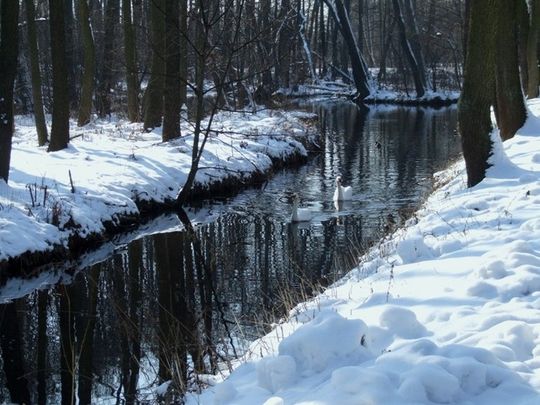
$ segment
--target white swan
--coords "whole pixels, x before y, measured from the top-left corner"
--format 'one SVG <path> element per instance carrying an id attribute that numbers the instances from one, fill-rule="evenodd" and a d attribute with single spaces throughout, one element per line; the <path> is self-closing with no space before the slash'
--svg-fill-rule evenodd
<path id="1" fill-rule="evenodd" d="M 305 222 L 310 221 L 314 217 L 314 213 L 311 210 L 303 208 L 299 208 L 299 196 L 295 193 L 293 196 L 293 201 L 291 218 L 291 222 Z"/>
<path id="2" fill-rule="evenodd" d="M 352 198 L 352 188 L 351 186 L 343 187 L 341 183 L 342 181 L 341 176 L 336 177 L 336 188 L 333 196 L 333 200 L 336 201 L 342 201 L 351 200 Z"/>

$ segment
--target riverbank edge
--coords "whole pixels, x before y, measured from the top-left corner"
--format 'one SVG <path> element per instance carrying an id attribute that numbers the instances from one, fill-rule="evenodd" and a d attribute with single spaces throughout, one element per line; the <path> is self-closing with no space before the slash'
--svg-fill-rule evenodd
<path id="1" fill-rule="evenodd" d="M 84 253 L 96 248 L 110 240 L 117 235 L 134 229 L 148 220 L 164 213 L 173 212 L 177 209 L 176 201 L 171 199 L 160 200 L 152 199 L 147 200 L 133 199 L 138 210 L 136 214 L 125 213 L 115 216 L 113 220 L 103 221 L 103 232 L 89 234 L 83 237 L 77 231 L 77 225 L 70 225 L 64 230 L 70 232 L 66 244 L 55 244 L 48 250 L 27 251 L 19 255 L 0 261 L 0 285 L 4 285 L 8 278 L 16 276 L 21 277 L 30 277 L 36 275 L 36 268 L 62 261 L 75 259 Z M 204 200 L 214 196 L 224 197 L 234 195 L 244 189 L 257 186 L 268 180 L 276 171 L 286 168 L 297 167 L 306 163 L 311 156 L 320 152 L 320 133 L 299 137 L 291 134 L 291 138 L 301 143 L 308 154 L 303 154 L 299 148 L 280 158 L 269 156 L 272 164 L 265 170 L 256 169 L 248 174 L 232 174 L 206 184 L 195 184 L 188 204 Z"/>

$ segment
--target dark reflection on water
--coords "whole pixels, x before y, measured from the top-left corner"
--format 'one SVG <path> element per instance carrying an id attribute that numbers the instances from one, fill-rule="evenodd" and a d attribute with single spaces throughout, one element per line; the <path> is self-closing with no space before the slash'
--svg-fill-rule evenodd
<path id="1" fill-rule="evenodd" d="M 223 361 L 242 352 L 246 342 L 262 334 L 267 325 L 283 314 L 284 302 L 292 303 L 341 276 L 356 264 L 359 256 L 386 231 L 399 224 L 431 188 L 432 173 L 446 166 L 458 153 L 455 109 L 431 110 L 403 108 L 367 112 L 347 102 L 311 107 L 320 115 L 323 134 L 323 152 L 303 167 L 278 174 L 261 189 L 247 191 L 222 205 L 224 213 L 215 220 L 190 230 L 161 233 L 135 240 L 100 263 L 88 267 L 62 282 L 0 305 L 2 364 L 0 401 L 28 401 L 32 403 L 72 403 L 75 397 L 82 403 L 120 403 L 155 402 L 160 391 L 155 389 L 165 381 L 171 380 L 177 394 L 193 382 L 194 372 L 214 373 Z M 303 204 L 317 213 L 313 221 L 301 224 L 290 224 L 290 198 L 293 192 L 299 193 Z M 331 200 L 337 174 L 355 189 L 353 200 L 336 208 Z"/>

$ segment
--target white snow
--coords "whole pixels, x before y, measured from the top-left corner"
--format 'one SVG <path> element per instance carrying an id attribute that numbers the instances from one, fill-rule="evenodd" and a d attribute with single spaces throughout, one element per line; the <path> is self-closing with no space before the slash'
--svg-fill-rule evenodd
<path id="1" fill-rule="evenodd" d="M 445 184 L 431 195 L 421 210 L 407 224 L 372 248 L 346 277 L 309 302 L 300 304 L 267 335 L 253 343 L 248 354 L 238 362 L 236 369 L 229 375 L 225 368 L 220 378 L 225 380 L 187 398 L 187 404 L 223 404 L 245 405 L 266 404 L 339 405 L 354 404 L 540 404 L 540 152 L 540 99 L 529 100 L 529 117 L 526 124 L 512 140 L 497 144 L 486 179 L 473 188 L 467 189 L 463 162 L 459 162 L 436 177 Z"/>
<path id="2" fill-rule="evenodd" d="M 27 252 L 51 250 L 53 246 L 66 244 L 71 232 L 85 237 L 93 233 L 103 233 L 105 222 L 117 223 L 120 217 L 131 214 L 138 215 L 137 200 L 153 200 L 159 202 L 174 199 L 185 182 L 191 163 L 192 128 L 185 124 L 182 129 L 183 138 L 167 143 L 162 143 L 160 129 L 147 133 L 142 132 L 141 124 L 132 124 L 117 118 L 110 120 L 97 120 L 81 128 L 71 125 L 71 141 L 67 149 L 57 152 L 47 153 L 45 148 L 38 148 L 33 120 L 26 117 L 16 117 L 9 184 L 0 179 L 0 262 Z M 307 154 L 306 149 L 298 139 L 314 135 L 304 118 L 310 118 L 313 114 L 264 110 L 256 113 L 220 113 L 215 116 L 211 134 L 202 157 L 195 183 L 207 185 L 233 175 L 240 181 L 256 171 L 270 170 L 273 158 L 284 158 L 293 154 Z M 70 172 L 75 193 L 71 192 Z"/>

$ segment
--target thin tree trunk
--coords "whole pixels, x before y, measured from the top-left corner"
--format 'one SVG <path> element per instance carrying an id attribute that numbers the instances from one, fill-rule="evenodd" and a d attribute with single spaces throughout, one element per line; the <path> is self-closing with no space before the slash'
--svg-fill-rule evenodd
<path id="1" fill-rule="evenodd" d="M 493 129 L 490 114 L 490 109 L 495 91 L 494 85 L 495 43 L 496 29 L 494 7 L 494 0 L 472 0 L 471 4 L 468 39 L 463 88 L 458 107 L 458 124 L 461 137 L 463 153 L 465 160 L 469 187 L 474 186 L 484 179 L 492 146 L 490 135 Z"/>
<path id="2" fill-rule="evenodd" d="M 165 58 L 166 70 L 164 94 L 164 109 L 162 140 L 165 141 L 180 137 L 180 124 L 181 94 L 180 61 L 181 57 L 180 52 L 180 34 L 179 29 L 180 25 L 179 16 L 179 0 L 167 0 L 165 11 L 165 19 L 166 23 L 165 32 Z"/>
<path id="3" fill-rule="evenodd" d="M 496 83 L 496 116 L 501 138 L 505 140 L 513 137 L 517 130 L 525 123 L 526 117 L 526 109 L 520 81 L 519 71 L 517 25 L 517 6 L 514 1 L 501 0 L 497 0 L 497 16 L 498 22 L 497 26 Z"/>
<path id="4" fill-rule="evenodd" d="M 81 0 L 79 6 L 79 16 L 84 57 L 84 72 L 82 77 L 81 94 L 79 106 L 78 122 L 78 126 L 83 126 L 90 122 L 92 110 L 92 102 L 94 89 L 95 67 L 95 50 L 92 30 L 90 22 L 89 10 L 87 0 Z"/>
<path id="5" fill-rule="evenodd" d="M 122 17 L 124 37 L 124 54 L 126 66 L 127 101 L 127 109 L 128 119 L 132 122 L 137 122 L 139 119 L 139 108 L 138 99 L 139 89 L 137 73 L 137 68 L 136 39 L 132 16 L 132 4 L 131 0 L 122 0 Z"/>
<path id="6" fill-rule="evenodd" d="M 32 92 L 36 129 L 38 137 L 38 145 L 41 146 L 45 145 L 48 140 L 48 132 L 45 118 L 41 85 L 41 75 L 39 63 L 39 54 L 36 30 L 34 0 L 25 0 L 26 13 L 27 19 L 28 42 L 29 46 L 31 76 L 32 84 Z"/>
<path id="7" fill-rule="evenodd" d="M 0 145 L 0 178 L 8 182 L 10 164 L 12 139 L 14 128 L 13 95 L 13 90 L 17 69 L 18 43 L 18 25 L 19 5 L 18 1 L 2 1 L 0 13 L 0 73 L 0 107 Z"/>
<path id="8" fill-rule="evenodd" d="M 69 92 L 67 79 L 68 73 L 66 58 L 65 33 L 64 24 L 64 0 L 49 0 L 50 10 L 51 50 L 53 86 L 52 125 L 48 151 L 57 151 L 66 148 L 69 142 Z"/>

